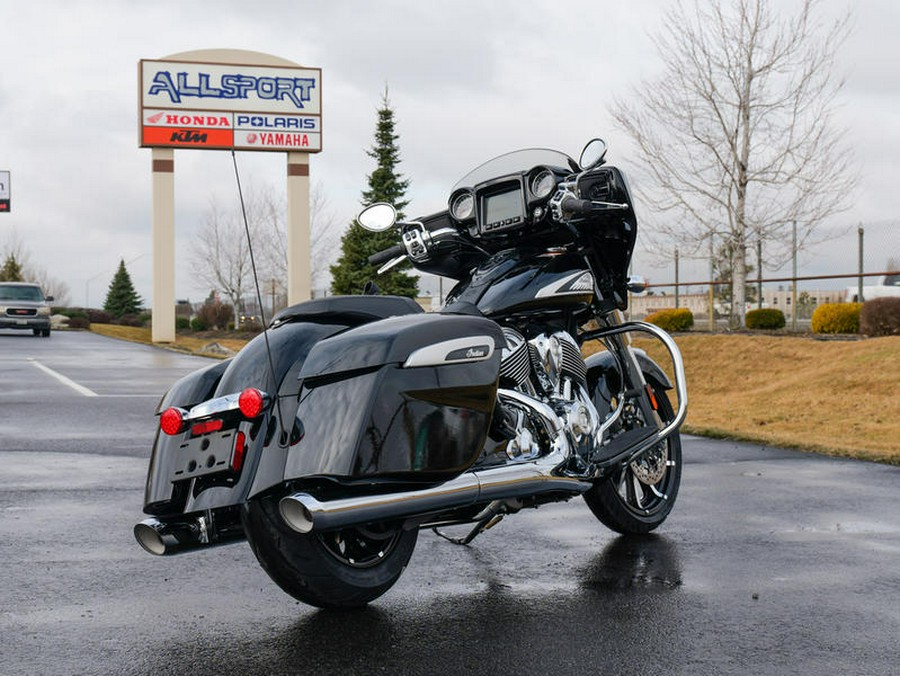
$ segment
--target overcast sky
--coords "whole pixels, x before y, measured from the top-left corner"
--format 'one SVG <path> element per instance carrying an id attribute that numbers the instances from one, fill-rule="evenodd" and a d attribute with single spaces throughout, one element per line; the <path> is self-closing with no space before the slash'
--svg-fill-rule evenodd
<path id="1" fill-rule="evenodd" d="M 386 83 L 396 112 L 402 157 L 401 172 L 411 180 L 409 214 L 429 213 L 444 207 L 448 189 L 468 170 L 494 155 L 521 147 L 555 147 L 576 157 L 587 139 L 600 135 L 610 142 L 609 162 L 629 170 L 628 142 L 612 124 L 607 107 L 613 96 L 627 97 L 634 84 L 657 73 L 660 65 L 648 36 L 658 30 L 667 1 L 509 0 L 443 2 L 415 0 L 231 1 L 0 0 L 0 169 L 12 172 L 12 213 L 0 214 L 0 251 L 15 237 L 37 265 L 69 285 L 72 303 L 100 306 L 119 259 L 126 260 L 139 294 L 151 301 L 151 150 L 138 147 L 138 62 L 189 50 L 219 48 L 255 50 L 323 69 L 323 152 L 311 158 L 311 179 L 325 194 L 338 227 L 348 223 L 359 208 L 360 193 L 373 166 L 365 151 L 372 143 L 376 110 Z M 854 4 L 854 31 L 837 56 L 840 73 L 846 78 L 839 118 L 860 170 L 860 187 L 846 199 L 851 207 L 825 227 L 836 232 L 852 227 L 853 234 L 801 255 L 801 275 L 855 270 L 855 224 L 867 223 L 867 268 L 873 271 L 900 254 L 900 229 L 891 226 L 900 205 L 900 4 L 890 0 L 862 0 Z M 209 290 L 193 275 L 192 243 L 213 199 L 227 207 L 237 202 L 231 157 L 228 152 L 181 150 L 176 152 L 177 297 L 200 301 Z M 285 160 L 283 153 L 238 153 L 242 182 L 284 188 Z M 640 253 L 637 265 L 654 281 L 671 281 L 672 273 Z M 838 0 L 824 0 L 822 11 L 835 17 L 847 4 Z M 797 3 L 779 0 L 772 5 L 789 9 Z"/>

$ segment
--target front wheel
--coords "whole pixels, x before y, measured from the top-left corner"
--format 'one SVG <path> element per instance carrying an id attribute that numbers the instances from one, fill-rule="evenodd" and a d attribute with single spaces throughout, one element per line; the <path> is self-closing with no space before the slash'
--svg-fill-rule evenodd
<path id="1" fill-rule="evenodd" d="M 663 523 L 674 505 L 680 483 L 682 463 L 681 441 L 677 430 L 665 440 L 636 460 L 618 469 L 610 476 L 598 482 L 583 494 L 586 503 L 597 518 L 610 529 L 623 534 L 644 534 L 653 530 Z M 659 405 L 659 414 L 664 421 L 670 421 L 674 416 L 672 407 L 664 391 L 656 389 L 654 393 Z"/>
<path id="2" fill-rule="evenodd" d="M 247 538 L 260 564 L 270 577 L 286 592 L 304 603 L 323 608 L 352 608 L 361 607 L 383 594 L 399 579 L 413 552 L 418 534 L 417 529 L 405 530 L 399 526 L 375 524 L 321 533 L 300 534 L 290 528 L 280 514 L 277 498 L 267 497 L 250 501 L 243 509 L 243 523 Z"/>

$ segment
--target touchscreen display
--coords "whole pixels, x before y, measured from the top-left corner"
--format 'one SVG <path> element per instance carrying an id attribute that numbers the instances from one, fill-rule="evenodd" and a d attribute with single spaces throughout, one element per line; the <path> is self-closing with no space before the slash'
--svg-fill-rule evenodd
<path id="1" fill-rule="evenodd" d="M 487 196 L 485 197 L 484 218 L 485 223 L 490 224 L 495 224 L 510 219 L 523 216 L 522 198 L 520 191 L 517 189 L 511 191 Z"/>

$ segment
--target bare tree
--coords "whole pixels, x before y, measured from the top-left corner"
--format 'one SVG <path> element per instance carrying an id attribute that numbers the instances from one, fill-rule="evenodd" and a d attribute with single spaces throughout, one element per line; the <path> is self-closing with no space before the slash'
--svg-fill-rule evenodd
<path id="1" fill-rule="evenodd" d="M 239 326 L 239 310 L 244 293 L 256 293 L 242 212 L 237 208 L 226 212 L 212 202 L 204 224 L 198 234 L 199 243 L 196 249 L 197 271 L 201 279 L 227 296 L 235 310 L 235 326 Z M 287 258 L 286 199 L 269 186 L 258 188 L 251 185 L 245 191 L 244 203 L 259 280 L 261 295 L 265 296 L 270 288 L 282 307 L 286 302 Z M 311 270 L 314 283 L 323 283 L 322 275 L 328 275 L 338 235 L 333 215 L 328 211 L 326 199 L 320 185 L 315 185 L 310 196 L 311 248 Z"/>
<path id="2" fill-rule="evenodd" d="M 698 250 L 715 235 L 732 253 L 732 326 L 743 325 L 747 271 L 747 246 L 757 240 L 780 243 L 791 241 L 790 224 L 797 223 L 798 247 L 810 242 L 816 226 L 829 215 L 847 208 L 855 178 L 841 134 L 833 127 L 833 106 L 842 83 L 833 77 L 833 55 L 848 34 L 848 14 L 825 26 L 817 18 L 819 0 L 804 0 L 796 16 L 777 17 L 767 0 L 698 0 L 694 6 L 679 2 L 665 17 L 663 32 L 654 39 L 665 69 L 662 76 L 637 88 L 635 103 L 616 101 L 611 114 L 637 145 L 644 182 L 639 194 L 652 211 L 656 233 L 675 240 L 681 248 Z"/>
<path id="3" fill-rule="evenodd" d="M 228 212 L 224 211 L 212 200 L 205 221 L 198 234 L 195 250 L 196 268 L 197 275 L 212 288 L 217 289 L 228 298 L 234 310 L 234 327 L 238 328 L 240 324 L 240 307 L 244 292 L 251 279 L 252 269 L 249 248 L 242 215 L 239 210 Z M 257 227 L 247 214 L 252 239 L 253 232 Z"/>
<path id="4" fill-rule="evenodd" d="M 330 267 L 337 255 L 340 235 L 335 216 L 330 209 L 327 197 L 321 185 L 317 183 L 310 190 L 310 267 L 313 289 L 330 287 Z M 287 264 L 287 233 L 285 221 L 286 205 L 284 197 L 272 190 L 268 189 L 261 193 L 259 202 L 261 227 L 260 240 L 264 246 L 266 278 L 274 281 L 278 289 L 286 296 Z"/>

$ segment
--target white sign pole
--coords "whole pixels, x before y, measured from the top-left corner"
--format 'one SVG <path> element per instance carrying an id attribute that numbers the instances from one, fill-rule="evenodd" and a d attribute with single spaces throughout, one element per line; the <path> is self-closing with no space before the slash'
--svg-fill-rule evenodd
<path id="1" fill-rule="evenodd" d="M 292 305 L 311 298 L 310 227 L 310 203 L 309 154 L 302 152 L 287 152 L 287 215 L 288 267 L 288 304 Z"/>
<path id="2" fill-rule="evenodd" d="M 152 159 L 153 221 L 152 225 L 153 265 L 152 342 L 171 343 L 175 341 L 175 229 L 174 206 L 174 150 L 167 148 L 152 148 Z"/>

